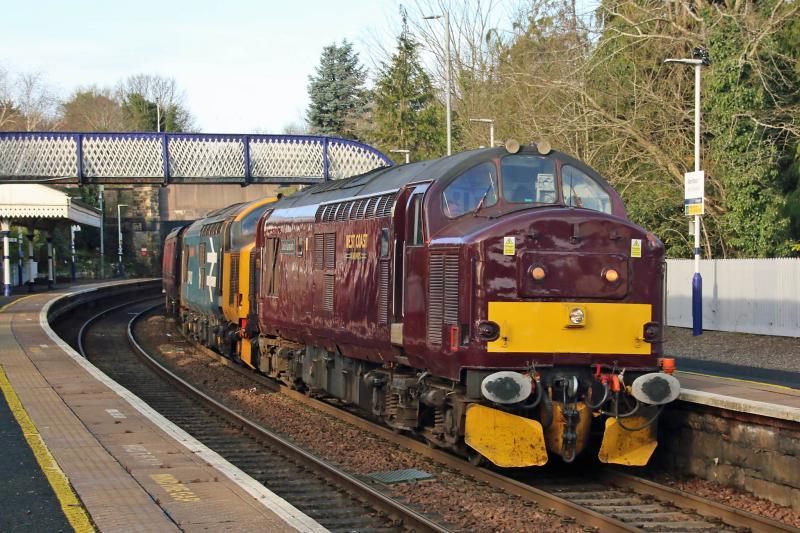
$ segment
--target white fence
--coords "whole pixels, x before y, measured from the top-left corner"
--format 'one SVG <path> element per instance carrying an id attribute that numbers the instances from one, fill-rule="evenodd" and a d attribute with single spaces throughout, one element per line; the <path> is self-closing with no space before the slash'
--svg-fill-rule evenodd
<path id="1" fill-rule="evenodd" d="M 701 272 L 703 284 L 703 328 L 709 330 L 730 331 L 796 337 L 800 337 L 800 259 L 747 259 L 701 260 Z M 691 284 L 694 268 L 694 260 L 668 260 L 668 283 L 667 325 L 686 327 L 692 327 L 691 295 Z"/>

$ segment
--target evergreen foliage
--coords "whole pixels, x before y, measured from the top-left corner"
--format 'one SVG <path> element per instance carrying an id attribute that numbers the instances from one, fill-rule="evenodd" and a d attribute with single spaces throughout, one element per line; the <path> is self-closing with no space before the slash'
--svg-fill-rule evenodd
<path id="1" fill-rule="evenodd" d="M 404 15 L 402 30 L 398 38 L 395 52 L 388 63 L 384 62 L 377 79 L 374 94 L 374 103 L 372 140 L 387 154 L 392 149 L 407 149 L 411 151 L 411 157 L 415 160 L 426 159 L 443 156 L 446 151 L 446 138 L 445 115 L 442 105 L 436 98 L 430 77 L 421 65 L 418 52 L 418 44 L 409 30 L 406 19 Z"/>
<path id="2" fill-rule="evenodd" d="M 358 55 L 347 40 L 343 40 L 341 46 L 334 43 L 324 48 L 315 75 L 309 77 L 308 93 L 311 101 L 307 113 L 307 120 L 311 133 L 355 139 L 359 139 L 359 131 L 364 128 L 360 122 L 364 115 L 366 102 L 364 85 L 366 78 L 366 71 L 360 64 Z"/>
<path id="3" fill-rule="evenodd" d="M 159 113 L 156 102 L 148 100 L 141 93 L 132 93 L 126 95 L 123 100 L 121 106 L 125 127 L 131 131 L 158 131 L 158 123 Z M 184 125 L 180 119 L 180 109 L 175 104 L 160 108 L 160 132 L 179 132 L 184 131 Z"/>
<path id="4" fill-rule="evenodd" d="M 574 4 L 563 0 L 534 0 L 511 36 L 495 44 L 496 64 L 484 77 L 493 90 L 461 84 L 460 104 L 466 102 L 474 109 L 491 109 L 502 135 L 523 140 L 545 137 L 561 150 L 574 154 L 601 172 L 622 196 L 631 219 L 657 234 L 665 243 L 669 257 L 690 257 L 694 246 L 683 210 L 683 173 L 694 169 L 694 69 L 684 65 L 664 65 L 664 59 L 692 57 L 695 47 L 708 50 L 712 63 L 702 69 L 701 167 L 706 173 L 706 213 L 703 218 L 702 245 L 706 257 L 775 257 L 800 252 L 800 158 L 800 6 L 793 2 L 666 2 L 631 0 L 601 0 L 595 19 L 578 24 Z"/>

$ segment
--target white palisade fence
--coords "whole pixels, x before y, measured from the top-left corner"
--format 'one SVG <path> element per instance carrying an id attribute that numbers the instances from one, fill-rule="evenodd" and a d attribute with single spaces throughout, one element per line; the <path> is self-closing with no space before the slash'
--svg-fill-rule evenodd
<path id="1" fill-rule="evenodd" d="M 736 259 L 702 260 L 700 267 L 703 280 L 703 328 L 709 330 L 730 331 L 783 336 L 800 337 L 800 258 L 780 259 Z M 694 260 L 668 260 L 667 305 L 667 325 L 692 328 L 691 285 L 694 268 Z"/>

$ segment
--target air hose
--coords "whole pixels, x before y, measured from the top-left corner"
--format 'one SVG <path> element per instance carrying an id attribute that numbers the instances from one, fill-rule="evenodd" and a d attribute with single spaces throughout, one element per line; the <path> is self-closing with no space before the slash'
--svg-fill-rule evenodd
<path id="1" fill-rule="evenodd" d="M 601 408 L 604 403 L 608 400 L 610 390 L 607 383 L 603 383 L 604 390 L 602 399 L 599 403 L 595 404 L 590 404 L 589 399 L 585 399 L 585 404 L 589 409 L 594 410 Z"/>

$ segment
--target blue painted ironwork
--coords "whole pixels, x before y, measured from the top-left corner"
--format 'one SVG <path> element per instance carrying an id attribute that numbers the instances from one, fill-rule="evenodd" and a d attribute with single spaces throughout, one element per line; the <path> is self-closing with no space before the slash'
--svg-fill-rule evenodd
<path id="1" fill-rule="evenodd" d="M 169 161 L 168 153 L 169 147 L 169 140 L 166 133 L 164 133 L 162 141 L 162 159 L 163 161 L 164 185 L 168 185 L 170 176 Z"/>
<path id="2" fill-rule="evenodd" d="M 236 183 L 245 185 L 249 183 L 303 184 L 348 177 L 393 164 L 391 160 L 373 147 L 356 141 L 331 137 L 304 135 L 247 135 L 132 132 L 124 133 L 0 132 L 0 183 L 62 182 L 67 183 Z"/>
<path id="3" fill-rule="evenodd" d="M 329 165 L 328 150 L 328 143 L 327 139 L 324 139 L 323 144 L 323 176 L 326 181 L 330 179 Z"/>
<path id="4" fill-rule="evenodd" d="M 246 186 L 250 184 L 252 174 L 250 156 L 250 136 L 245 134 L 244 141 L 244 155 L 245 173 L 245 177 L 242 185 Z"/>
<path id="5" fill-rule="evenodd" d="M 83 165 L 83 147 L 82 134 L 75 134 L 75 140 L 77 152 L 77 172 L 79 183 L 82 184 L 84 183 L 83 176 L 84 176 Z"/>
<path id="6" fill-rule="evenodd" d="M 702 320 L 702 278 L 700 273 L 696 272 L 693 276 L 692 283 L 692 306 L 693 328 L 693 336 L 697 336 L 702 335 L 703 331 Z"/>

